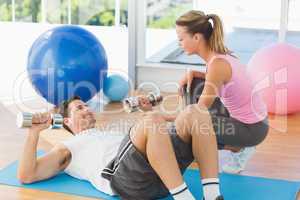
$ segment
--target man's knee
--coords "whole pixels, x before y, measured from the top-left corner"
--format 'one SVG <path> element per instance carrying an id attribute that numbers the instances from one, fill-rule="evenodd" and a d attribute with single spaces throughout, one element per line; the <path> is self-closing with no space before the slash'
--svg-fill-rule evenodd
<path id="1" fill-rule="evenodd" d="M 149 112 L 149 114 L 148 112 L 144 118 L 144 121 L 146 121 L 150 123 L 164 123 L 165 121 L 165 120 L 162 114 L 158 112 Z"/>
<path id="2" fill-rule="evenodd" d="M 161 125 L 164 121 L 159 113 L 149 113 L 143 117 L 132 129 L 130 135 L 132 142 L 139 151 L 145 155 L 146 155 L 146 150 L 147 142 L 150 137 L 153 138 L 152 136 L 157 136 L 161 129 L 162 125 Z"/>
<path id="3" fill-rule="evenodd" d="M 194 104 L 186 106 L 186 108 L 181 112 L 179 116 L 181 116 L 180 118 L 181 120 L 185 120 L 187 119 L 189 121 L 200 120 L 204 120 L 210 117 L 210 115 L 208 109 L 204 106 L 202 106 L 198 104 Z"/>
<path id="4" fill-rule="evenodd" d="M 142 127 L 142 123 L 137 123 L 130 131 L 130 137 L 131 141 L 135 147 L 137 149 L 144 155 L 146 155 L 146 142 L 147 136 L 143 126 Z"/>
<path id="5" fill-rule="evenodd" d="M 167 130 L 167 124 L 165 119 L 162 114 L 161 114 L 157 112 L 152 112 L 148 113 L 144 116 L 139 125 L 143 130 L 147 137 L 150 135 L 148 134 L 153 134 L 153 133 L 157 135 L 157 134 L 161 133 L 165 134 Z"/>
<path id="6" fill-rule="evenodd" d="M 191 133 L 191 130 L 194 128 L 206 125 L 209 125 L 210 115 L 207 108 L 198 104 L 193 104 L 186 107 L 185 110 L 180 113 L 175 122 L 176 126 L 176 128 L 182 130 L 183 132 L 187 132 Z"/>

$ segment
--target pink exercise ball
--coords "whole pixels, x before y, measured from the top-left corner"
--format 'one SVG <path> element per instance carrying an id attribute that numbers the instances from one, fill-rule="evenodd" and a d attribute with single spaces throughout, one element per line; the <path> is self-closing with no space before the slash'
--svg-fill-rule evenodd
<path id="1" fill-rule="evenodd" d="M 284 43 L 276 43 L 278 44 L 273 44 L 257 51 L 250 60 L 248 64 L 248 70 L 252 79 L 255 83 L 256 88 L 262 95 L 266 103 L 269 113 L 282 115 L 291 114 L 300 111 L 300 49 L 294 46 Z"/>

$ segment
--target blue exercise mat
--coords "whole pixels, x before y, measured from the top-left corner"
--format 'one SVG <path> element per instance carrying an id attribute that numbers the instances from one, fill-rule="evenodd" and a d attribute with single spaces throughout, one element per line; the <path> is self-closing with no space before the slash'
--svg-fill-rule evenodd
<path id="1" fill-rule="evenodd" d="M 221 174 L 220 178 L 221 182 L 221 189 L 226 200 L 295 200 L 297 192 L 299 191 L 300 183 L 296 182 L 279 180 L 254 177 L 237 175 Z M 47 191 L 53 192 L 57 192 L 81 196 L 100 198 L 106 200 L 118 200 L 119 198 L 107 195 L 95 189 L 89 182 L 76 179 L 64 173 L 61 173 L 55 177 L 45 181 L 43 181 L 28 185 L 24 185 L 20 184 L 16 177 L 17 162 L 15 162 L 0 171 L 0 184 Z M 196 197 L 198 200 L 202 199 L 202 190 L 199 178 L 199 172 L 196 170 L 187 170 L 184 176 L 185 180 L 191 191 Z M 170 200 L 173 198 L 168 198 L 164 200 Z"/>

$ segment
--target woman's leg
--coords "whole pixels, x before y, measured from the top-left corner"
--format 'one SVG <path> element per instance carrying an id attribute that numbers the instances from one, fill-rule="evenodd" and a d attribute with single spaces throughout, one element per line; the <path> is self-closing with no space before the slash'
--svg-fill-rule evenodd
<path id="1" fill-rule="evenodd" d="M 219 144 L 225 145 L 225 149 L 228 149 L 233 151 L 237 151 L 245 147 L 251 147 L 255 146 L 259 144 L 264 140 L 267 135 L 268 131 L 268 124 L 267 120 L 263 121 L 253 124 L 247 124 L 235 119 L 230 117 L 216 116 L 212 116 L 212 120 L 214 125 L 214 129 L 217 134 L 217 140 Z"/>
<path id="2" fill-rule="evenodd" d="M 246 124 L 239 121 L 235 119 L 229 117 L 213 116 L 213 121 L 217 134 L 217 138 L 218 144 L 225 144 L 224 149 L 231 151 L 229 159 L 227 163 L 222 166 L 223 171 L 229 173 L 235 173 L 233 174 L 239 173 L 244 170 L 248 162 L 255 152 L 255 146 L 262 142 L 265 138 L 268 131 L 268 127 L 267 122 L 261 122 L 253 124 Z"/>
<path id="3" fill-rule="evenodd" d="M 265 137 L 267 133 L 267 127 L 265 123 L 261 123 L 258 125 L 248 125 L 231 118 L 228 111 L 219 98 L 216 98 L 209 111 L 212 117 L 214 129 L 217 135 L 218 148 L 228 150 L 232 152 L 231 160 L 235 162 L 230 162 L 226 164 L 222 169 L 228 172 L 231 171 L 236 171 L 237 172 L 242 171 L 245 167 L 247 162 L 255 152 L 255 148 L 254 146 L 262 142 Z M 204 87 L 205 79 L 197 78 L 192 81 L 190 93 L 186 93 L 185 87 L 184 90 L 184 97 L 186 104 L 197 103 L 199 98 L 202 93 Z"/>
<path id="4" fill-rule="evenodd" d="M 201 94 L 202 94 L 203 88 L 204 90 L 205 79 L 199 78 L 194 78 L 191 84 L 190 90 L 187 94 L 186 87 L 185 85 L 184 90 L 184 99 L 187 105 L 197 103 Z M 229 112 L 221 101 L 220 98 L 217 97 L 212 105 L 209 109 L 210 114 L 213 116 L 218 116 L 226 118 L 230 118 L 230 116 Z M 244 147 L 240 146 L 233 146 L 224 144 L 220 144 L 218 145 L 219 149 L 229 150 L 233 152 L 238 152 Z"/>

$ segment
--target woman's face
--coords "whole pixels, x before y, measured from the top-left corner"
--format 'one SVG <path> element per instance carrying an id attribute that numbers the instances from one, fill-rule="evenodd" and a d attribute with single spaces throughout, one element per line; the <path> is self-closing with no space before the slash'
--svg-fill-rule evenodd
<path id="1" fill-rule="evenodd" d="M 197 54 L 199 51 L 199 47 L 200 49 L 203 44 L 203 39 L 202 35 L 198 33 L 193 35 L 187 32 L 187 31 L 186 27 L 182 26 L 176 26 L 176 31 L 180 47 L 182 47 L 185 52 L 189 55 L 193 54 Z"/>

